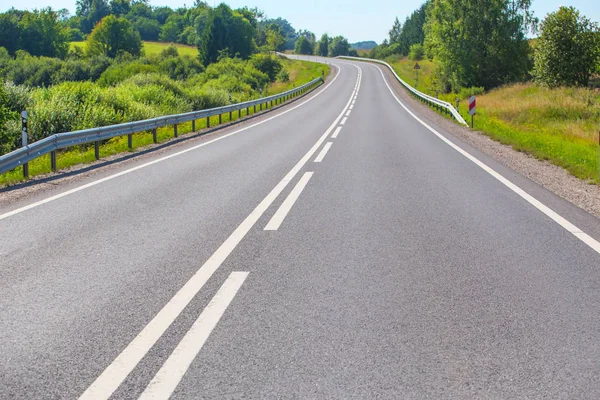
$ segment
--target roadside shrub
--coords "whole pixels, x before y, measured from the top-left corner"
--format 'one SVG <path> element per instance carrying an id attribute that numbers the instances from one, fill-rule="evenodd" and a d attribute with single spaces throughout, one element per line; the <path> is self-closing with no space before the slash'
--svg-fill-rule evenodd
<path id="1" fill-rule="evenodd" d="M 169 57 L 162 60 L 159 65 L 159 70 L 163 73 L 167 75 L 172 79 L 179 80 L 184 80 L 204 71 L 204 67 L 198 60 L 188 56 L 181 57 Z"/>
<path id="2" fill-rule="evenodd" d="M 269 54 L 254 54 L 250 60 L 253 66 L 259 71 L 267 75 L 270 81 L 273 82 L 276 80 L 279 73 L 283 68 L 282 63 L 276 58 Z"/>
<path id="3" fill-rule="evenodd" d="M 290 79 L 288 71 L 286 69 L 282 69 L 278 75 L 276 79 L 280 82 L 288 83 Z"/>
<path id="4" fill-rule="evenodd" d="M 418 61 L 422 60 L 425 56 L 425 50 L 422 44 L 413 44 L 410 48 L 409 55 L 409 59 L 416 61 Z"/>
<path id="5" fill-rule="evenodd" d="M 32 98 L 31 93 L 32 89 L 26 86 L 22 85 L 16 85 L 12 82 L 5 82 L 4 87 L 5 98 L 6 102 L 6 106 L 11 110 L 15 112 L 20 112 L 28 109 L 32 102 Z"/>
<path id="6" fill-rule="evenodd" d="M 474 95 L 482 95 L 486 92 L 484 87 L 472 87 L 470 88 L 461 88 L 460 92 L 459 93 L 459 97 L 464 99 Z"/>
<path id="7" fill-rule="evenodd" d="M 98 84 L 103 87 L 113 86 L 135 75 L 143 73 L 152 73 L 158 71 L 158 67 L 154 65 L 145 64 L 139 61 L 136 61 L 128 63 L 115 63 L 108 67 L 101 75 L 98 80 Z"/>

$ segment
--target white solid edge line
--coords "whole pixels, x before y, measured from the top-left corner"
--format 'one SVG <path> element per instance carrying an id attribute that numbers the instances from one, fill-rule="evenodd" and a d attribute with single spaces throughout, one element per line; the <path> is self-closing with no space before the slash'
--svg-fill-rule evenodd
<path id="1" fill-rule="evenodd" d="M 341 120 L 340 125 L 344 125 L 346 123 L 347 119 L 347 117 L 344 117 L 342 121 Z"/>
<path id="2" fill-rule="evenodd" d="M 418 117 L 412 112 L 400 101 L 391 88 L 386 79 L 381 69 L 377 67 L 388 89 L 397 102 L 414 118 L 422 125 L 455 150 L 478 166 L 543 213 L 594 250 L 600 254 L 600 243 L 560 215 L 503 176 L 487 165 L 445 137 Z"/>
<path id="3" fill-rule="evenodd" d="M 331 138 L 337 138 L 338 136 L 338 135 L 342 129 L 342 127 L 340 126 L 338 126 L 332 135 Z"/>
<path id="4" fill-rule="evenodd" d="M 153 378 L 139 398 L 140 399 L 169 399 L 210 335 L 224 314 L 226 310 L 248 276 L 248 272 L 232 272 L 213 298 L 203 311 Z"/>
<path id="5" fill-rule="evenodd" d="M 290 193 L 265 227 L 264 230 L 269 231 L 275 231 L 279 228 L 306 186 L 311 178 L 314 172 L 306 172 L 304 174 Z"/>
<path id="6" fill-rule="evenodd" d="M 338 66 L 338 70 L 333 80 L 319 92 L 313 96 L 299 104 L 291 108 L 284 110 L 273 116 L 232 132 L 206 142 L 186 149 L 131 168 L 120 172 L 97 180 L 30 204 L 5 213 L 0 215 L 1 220 L 39 206 L 67 196 L 102 183 L 158 163 L 186 153 L 219 141 L 267 122 L 286 114 L 300 107 L 313 100 L 328 89 L 333 84 L 340 74 L 341 69 Z"/>
<path id="7" fill-rule="evenodd" d="M 345 107 L 323 135 L 318 140 L 315 144 L 258 205 L 184 285 L 124 349 L 90 386 L 86 390 L 79 398 L 80 400 L 109 398 L 168 328 L 190 302 L 263 214 L 323 143 L 337 124 L 350 105 L 350 99 Z"/>
<path id="8" fill-rule="evenodd" d="M 327 142 L 324 146 L 320 153 L 317 156 L 314 161 L 315 163 L 319 163 L 322 162 L 327 153 L 331 147 L 333 143 L 331 142 Z"/>

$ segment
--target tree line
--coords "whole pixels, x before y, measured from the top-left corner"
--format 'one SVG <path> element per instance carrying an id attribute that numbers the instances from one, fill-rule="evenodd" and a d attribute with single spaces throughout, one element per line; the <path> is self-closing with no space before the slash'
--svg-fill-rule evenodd
<path id="1" fill-rule="evenodd" d="M 600 31 L 597 24 L 579 13 L 574 7 L 564 7 L 546 16 L 542 22 L 531 13 L 531 0 L 483 0 L 476 2 L 468 0 L 427 0 L 402 23 L 396 18 L 387 38 L 383 43 L 372 50 L 370 57 L 384 59 L 391 56 L 408 56 L 416 61 L 427 57 L 435 62 L 434 83 L 439 90 L 446 92 L 459 92 L 462 88 L 481 87 L 487 90 L 507 84 L 532 80 L 548 86 L 587 86 L 593 78 L 600 74 Z"/>

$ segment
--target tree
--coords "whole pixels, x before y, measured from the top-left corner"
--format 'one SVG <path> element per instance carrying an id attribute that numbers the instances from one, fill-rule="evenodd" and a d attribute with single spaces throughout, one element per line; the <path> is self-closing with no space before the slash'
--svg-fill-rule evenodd
<path id="1" fill-rule="evenodd" d="M 423 45 L 418 43 L 417 44 L 413 44 L 410 48 L 409 55 L 408 54 L 409 59 L 416 61 L 419 61 L 423 59 L 425 55 L 425 51 Z"/>
<path id="2" fill-rule="evenodd" d="M 238 56 L 245 59 L 249 57 L 255 50 L 254 38 L 255 36 L 255 30 L 250 23 L 243 15 L 232 11 L 230 7 L 225 4 L 221 4 L 214 9 L 209 10 L 206 26 L 198 34 L 199 38 L 198 43 L 199 55 L 199 59 L 205 66 L 218 60 L 220 55 L 224 57 L 231 56 Z"/>
<path id="3" fill-rule="evenodd" d="M 536 22 L 530 11 L 530 0 L 480 0 L 476 2 L 469 0 L 435 0 L 427 10 L 427 20 L 425 27 L 427 53 L 433 57 L 436 65 L 435 78 L 438 87 L 445 92 L 451 90 L 458 91 L 464 87 L 482 86 L 487 90 L 501 85 L 526 79 L 531 68 L 530 49 L 525 36 L 526 30 Z"/>
<path id="4" fill-rule="evenodd" d="M 138 31 L 142 40 L 151 41 L 157 41 L 161 32 L 161 26 L 158 21 L 150 18 L 144 17 L 136 17 L 130 21 L 134 28 L 134 29 Z"/>
<path id="5" fill-rule="evenodd" d="M 101 19 L 110 14 L 110 8 L 107 0 L 76 0 L 76 14 L 80 19 L 80 30 L 86 34 L 90 33 L 94 27 Z"/>
<path id="6" fill-rule="evenodd" d="M 104 55 L 113 58 L 117 56 L 120 52 L 126 52 L 134 56 L 140 55 L 142 45 L 139 33 L 134 28 L 132 24 L 126 19 L 122 17 L 118 18 L 113 15 L 109 15 L 100 21 L 88 37 L 87 42 L 87 50 L 89 55 Z"/>
<path id="7" fill-rule="evenodd" d="M 19 18 L 15 15 L 8 13 L 0 14 L 0 47 L 6 48 L 8 52 L 13 56 L 19 48 L 19 39 L 20 35 L 19 26 Z"/>
<path id="8" fill-rule="evenodd" d="M 321 38 L 317 44 L 317 47 L 316 52 L 318 56 L 326 57 L 328 56 L 329 48 L 329 38 L 327 34 L 322 34 Z"/>
<path id="9" fill-rule="evenodd" d="M 561 7 L 558 11 L 549 14 L 540 25 L 540 34 L 535 45 L 534 68 L 533 74 L 536 81 L 552 87 L 563 85 L 570 86 L 588 86 L 590 78 L 594 73 L 600 60 L 600 32 L 597 25 L 581 14 L 573 7 Z"/>
<path id="10" fill-rule="evenodd" d="M 110 0 L 110 12 L 114 15 L 119 17 L 124 16 L 130 12 L 131 8 L 131 4 L 130 0 Z"/>
<path id="11" fill-rule="evenodd" d="M 297 40 L 295 44 L 294 53 L 296 54 L 300 54 L 309 55 L 313 53 L 313 47 L 310 42 L 309 42 L 305 36 L 300 36 Z"/>
<path id="12" fill-rule="evenodd" d="M 159 36 L 159 40 L 163 42 L 178 42 L 179 38 L 183 31 L 184 22 L 182 17 L 176 14 L 171 14 L 173 15 L 169 16 L 162 28 Z"/>
<path id="13" fill-rule="evenodd" d="M 346 56 L 349 54 L 350 47 L 349 43 L 347 39 L 341 36 L 337 36 L 332 38 L 329 45 L 329 49 L 328 53 L 329 57 Z"/>
<path id="14" fill-rule="evenodd" d="M 57 13 L 50 8 L 46 8 L 41 10 L 25 11 L 18 25 L 20 34 L 19 43 L 19 49 L 25 50 L 32 55 L 38 56 L 57 57 L 61 58 L 67 55 L 69 47 L 69 42 L 70 36 L 68 28 L 60 21 Z"/>
<path id="15" fill-rule="evenodd" d="M 280 51 L 284 50 L 285 46 L 286 40 L 283 35 L 283 32 L 280 26 L 276 24 L 271 24 L 267 26 L 266 35 L 266 49 L 272 51 Z"/>
<path id="16" fill-rule="evenodd" d="M 393 44 L 393 43 L 397 43 L 399 42 L 402 31 L 402 25 L 399 21 L 397 17 L 396 17 L 392 28 L 389 32 L 389 42 Z"/>
<path id="17" fill-rule="evenodd" d="M 408 17 L 406 19 L 404 25 L 402 25 L 400 33 L 396 41 L 392 41 L 390 35 L 390 45 L 397 43 L 399 46 L 399 53 L 406 55 L 410 52 L 410 47 L 414 44 L 423 44 L 425 39 L 424 26 L 426 19 L 426 13 L 433 0 L 429 0 L 424 3 Z"/>

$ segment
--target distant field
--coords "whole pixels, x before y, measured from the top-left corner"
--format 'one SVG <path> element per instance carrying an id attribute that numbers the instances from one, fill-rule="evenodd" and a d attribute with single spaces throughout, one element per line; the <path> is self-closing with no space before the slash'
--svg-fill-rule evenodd
<path id="1" fill-rule="evenodd" d="M 171 43 L 152 42 L 144 41 L 143 44 L 143 49 L 146 55 L 157 55 L 163 50 L 171 45 Z M 173 44 L 178 50 L 180 55 L 188 55 L 193 57 L 197 57 L 198 53 L 197 47 L 179 44 Z M 78 47 L 85 50 L 85 42 L 71 42 L 70 44 L 71 48 Z"/>
<path id="2" fill-rule="evenodd" d="M 598 128 L 600 124 L 600 91 L 586 88 L 566 88 L 550 89 L 538 86 L 532 83 L 524 83 L 499 88 L 477 97 L 477 114 L 475 118 L 475 128 L 501 143 L 508 144 L 517 150 L 529 153 L 540 159 L 549 161 L 564 168 L 572 174 L 584 180 L 599 184 Z M 419 61 L 420 67 L 418 89 L 430 95 L 436 95 L 432 80 L 434 65 L 430 60 Z M 399 60 L 387 60 L 393 67 L 397 74 L 409 84 L 415 86 L 416 81 L 413 61 L 404 58 Z M 469 122 L 466 93 L 461 100 L 459 110 Z M 445 94 L 438 97 L 454 104 L 457 94 Z"/>

